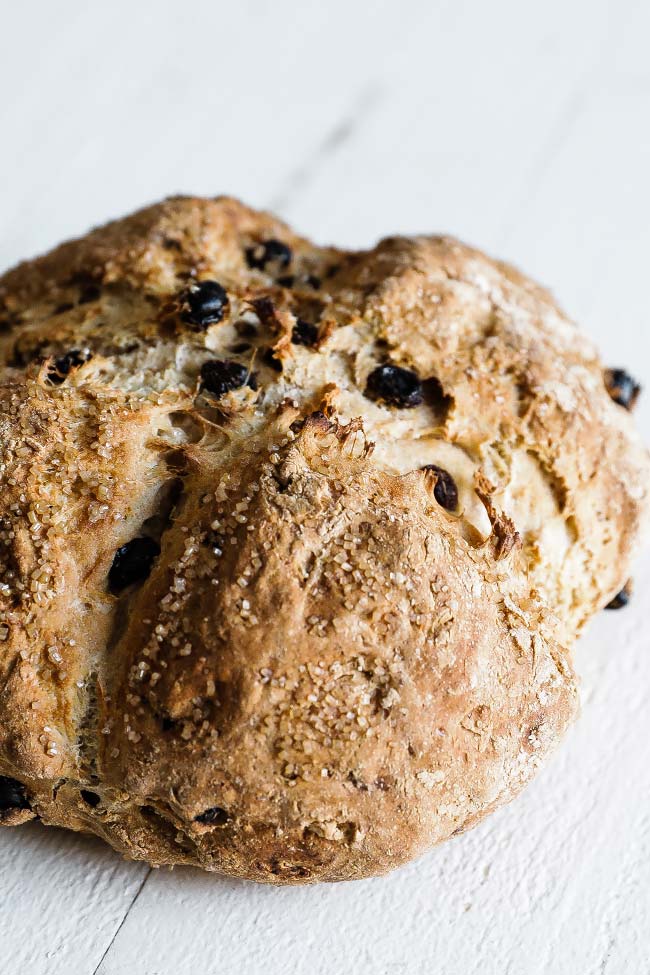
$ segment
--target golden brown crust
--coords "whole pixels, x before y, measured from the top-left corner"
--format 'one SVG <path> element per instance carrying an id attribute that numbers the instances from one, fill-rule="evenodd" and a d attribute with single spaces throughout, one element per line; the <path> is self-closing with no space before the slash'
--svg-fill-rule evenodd
<path id="1" fill-rule="evenodd" d="M 33 810 L 46 822 L 97 833 L 126 855 L 158 863 L 185 863 L 277 884 L 353 878 L 386 871 L 471 824 L 516 794 L 560 738 L 576 709 L 575 681 L 567 651 L 583 623 L 621 587 L 648 514 L 648 459 L 627 412 L 609 399 L 596 352 L 543 291 L 516 272 L 449 238 L 390 238 L 364 254 L 315 248 L 274 218 L 232 201 L 176 198 L 104 227 L 0 278 L 2 492 L 0 496 L 0 773 L 24 784 Z M 383 361 L 416 371 L 425 382 L 422 401 L 405 409 L 364 393 L 372 370 Z M 118 548 L 143 535 L 161 546 L 148 577 L 112 592 L 108 577 Z M 222 319 L 204 328 L 188 320 L 187 286 L 211 278 L 222 283 L 229 301 Z M 204 362 L 225 358 L 246 367 L 246 382 L 219 397 L 201 379 Z M 265 268 L 246 252 L 273 237 L 292 249 Z M 439 469 L 450 472 L 459 503 L 440 504 Z M 18 823 L 34 813 L 16 808 L 3 821 Z"/>

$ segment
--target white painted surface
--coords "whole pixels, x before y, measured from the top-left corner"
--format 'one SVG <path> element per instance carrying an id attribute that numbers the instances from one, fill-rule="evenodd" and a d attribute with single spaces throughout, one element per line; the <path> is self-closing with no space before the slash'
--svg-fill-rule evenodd
<path id="1" fill-rule="evenodd" d="M 11 3 L 3 4 L 0 121 L 0 265 L 5 266 L 111 217 L 172 192 L 233 193 L 256 205 L 272 206 L 316 239 L 363 246 L 391 232 L 448 230 L 517 263 L 548 284 L 599 342 L 609 363 L 630 365 L 650 389 L 650 8 L 646 0 L 465 0 L 210 2 Z M 121 861 L 99 842 L 35 825 L 0 832 L 0 970 L 38 975 L 235 975 L 356 972 L 385 975 L 607 975 L 650 974 L 650 636 L 645 614 L 650 598 L 650 558 L 637 570 L 637 597 L 629 610 L 597 618 L 576 656 L 583 681 L 583 714 L 555 759 L 520 799 L 473 831 L 386 879 L 280 891 L 184 871 L 156 871 Z M 639 407 L 639 420 L 650 442 L 649 394 Z"/>

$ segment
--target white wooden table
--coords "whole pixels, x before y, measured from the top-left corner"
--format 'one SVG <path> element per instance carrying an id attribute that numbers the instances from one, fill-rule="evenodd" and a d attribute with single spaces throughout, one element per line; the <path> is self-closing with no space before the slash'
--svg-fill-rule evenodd
<path id="1" fill-rule="evenodd" d="M 440 0 L 172 2 L 24 2 L 3 5 L 0 122 L 0 265 L 5 266 L 129 209 L 174 192 L 233 193 L 256 205 L 273 207 L 315 239 L 364 246 L 387 233 L 446 230 L 514 261 L 552 287 L 570 312 L 596 337 L 610 365 L 628 365 L 649 388 L 637 415 L 650 442 L 650 6 L 646 0 Z M 254 975 L 258 973 L 484 975 L 647 975 L 650 971 L 650 630 L 645 616 L 650 600 L 650 558 L 638 566 L 636 599 L 627 610 L 598 617 L 578 651 L 584 713 L 554 760 L 521 798 L 474 830 L 385 879 L 280 891 L 183 870 L 156 870 L 123 861 L 97 841 L 33 824 L 0 832 L 0 971 L 33 975 Z"/>

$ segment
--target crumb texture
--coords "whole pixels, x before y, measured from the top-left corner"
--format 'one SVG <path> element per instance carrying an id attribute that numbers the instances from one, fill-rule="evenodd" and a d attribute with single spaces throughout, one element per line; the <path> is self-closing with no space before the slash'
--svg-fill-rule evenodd
<path id="1" fill-rule="evenodd" d="M 31 818 L 99 835 L 124 854 L 156 864 L 184 863 L 275 884 L 350 879 L 385 872 L 469 826 L 518 793 L 555 746 L 577 711 L 570 648 L 587 620 L 621 591 L 648 521 L 650 462 L 628 411 L 639 391 L 604 369 L 594 348 L 544 291 L 510 267 L 447 237 L 388 238 L 365 253 L 315 247 L 273 217 L 229 199 L 174 198 L 108 225 L 6 273 L 0 284 L 0 821 L 11 826 Z"/>

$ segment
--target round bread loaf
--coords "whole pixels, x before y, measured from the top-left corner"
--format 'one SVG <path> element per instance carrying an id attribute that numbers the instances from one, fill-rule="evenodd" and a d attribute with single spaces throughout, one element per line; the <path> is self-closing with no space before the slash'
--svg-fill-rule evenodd
<path id="1" fill-rule="evenodd" d="M 597 353 L 543 290 L 512 269 L 446 237 L 388 238 L 366 253 L 314 247 L 274 218 L 229 199 L 175 198 L 120 220 L 7 273 L 0 282 L 0 821 L 13 825 L 31 819 L 97 834 L 126 855 L 156 864 L 189 864 L 274 884 L 349 879 L 385 872 L 474 823 L 518 792 L 557 743 L 576 711 L 576 689 L 569 650 L 583 624 L 621 590 L 649 511 L 650 462 L 627 410 L 639 389 L 622 371 L 604 374 Z"/>

